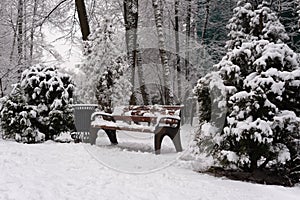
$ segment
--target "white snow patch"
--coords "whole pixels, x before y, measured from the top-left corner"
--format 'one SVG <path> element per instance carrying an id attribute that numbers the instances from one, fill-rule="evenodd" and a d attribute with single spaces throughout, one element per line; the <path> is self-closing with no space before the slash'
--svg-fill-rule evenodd
<path id="1" fill-rule="evenodd" d="M 138 151 L 139 147 L 145 150 L 152 147 L 153 138 L 143 140 L 129 137 L 124 133 L 120 133 L 120 139 L 127 140 L 116 147 L 105 144 L 103 140 L 108 138 L 98 138 L 98 146 L 93 146 L 86 144 L 76 144 L 72 143 L 66 144 L 50 142 L 32 145 L 0 140 L 0 199 L 29 200 L 41 200 L 66 199 L 75 200 L 79 199 L 92 200 L 96 199 L 109 200 L 169 199 L 176 200 L 188 199 L 193 200 L 227 200 L 280 200 L 284 199 L 293 200 L 299 200 L 300 186 L 290 188 L 279 186 L 255 184 L 229 180 L 222 177 L 218 178 L 204 174 L 198 173 L 184 167 L 189 161 L 177 160 L 183 154 L 168 150 L 171 144 L 169 140 L 164 141 L 163 149 L 168 151 L 160 155 L 156 155 L 146 151 Z M 182 126 L 182 141 L 185 145 L 192 129 Z M 203 157 L 195 164 L 195 169 L 201 165 L 209 162 L 209 158 Z M 119 169 L 129 169 L 133 171 L 142 173 L 124 173 Z M 157 169 L 150 172 L 143 173 L 145 169 Z M 133 146 L 137 149 L 130 150 Z"/>

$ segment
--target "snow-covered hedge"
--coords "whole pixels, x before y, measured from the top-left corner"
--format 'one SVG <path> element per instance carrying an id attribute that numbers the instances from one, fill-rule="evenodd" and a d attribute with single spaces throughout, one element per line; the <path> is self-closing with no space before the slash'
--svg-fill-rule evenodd
<path id="1" fill-rule="evenodd" d="M 1 111 L 0 115 L 1 119 L 1 125 L 4 132 L 4 138 L 10 138 L 14 137 L 17 141 L 31 143 L 40 142 L 44 140 L 52 139 L 60 133 L 66 131 L 73 129 L 74 124 L 73 113 L 71 105 L 73 101 L 72 97 L 74 88 L 70 75 L 60 73 L 56 68 L 42 65 L 37 65 L 31 67 L 23 72 L 19 83 L 15 84 L 14 88 L 10 94 L 2 99 Z"/>

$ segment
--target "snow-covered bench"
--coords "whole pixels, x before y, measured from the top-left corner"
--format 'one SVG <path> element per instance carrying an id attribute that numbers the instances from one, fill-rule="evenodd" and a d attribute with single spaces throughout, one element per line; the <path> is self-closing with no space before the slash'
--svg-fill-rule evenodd
<path id="1" fill-rule="evenodd" d="M 177 152 L 182 151 L 180 136 L 180 110 L 182 106 L 170 106 L 155 105 L 151 106 L 124 106 L 115 108 L 113 114 L 102 112 L 97 112 L 93 113 L 91 119 L 92 119 L 90 131 L 90 143 L 95 144 L 97 133 L 99 129 L 103 129 L 106 133 L 108 135 L 109 139 L 112 144 L 118 144 L 116 133 L 117 130 L 140 132 L 153 133 L 154 135 L 154 149 L 156 154 L 160 154 L 161 144 L 164 136 L 169 136 L 173 142 Z"/>

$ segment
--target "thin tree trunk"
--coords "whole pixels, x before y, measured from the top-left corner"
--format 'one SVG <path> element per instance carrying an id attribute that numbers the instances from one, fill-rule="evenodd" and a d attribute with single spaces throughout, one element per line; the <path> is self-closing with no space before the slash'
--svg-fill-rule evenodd
<path id="1" fill-rule="evenodd" d="M 131 70 L 131 74 L 132 94 L 130 101 L 130 105 L 135 105 L 136 103 L 135 88 L 135 73 L 137 62 L 136 64 L 137 58 L 137 51 L 136 53 L 137 45 L 137 35 L 138 15 L 138 0 L 124 0 L 123 4 L 124 6 L 124 15 L 125 29 L 125 33 L 127 49 L 127 53 L 130 66 Z"/>
<path id="2" fill-rule="evenodd" d="M 88 39 L 89 33 L 90 35 L 90 30 L 88 18 L 87 14 L 84 0 L 75 0 L 75 2 L 77 10 L 79 20 L 80 24 L 80 26 L 82 34 L 82 39 L 85 41 L 89 40 Z"/>
<path id="3" fill-rule="evenodd" d="M 210 0 L 206 0 L 205 11 L 205 18 L 203 27 L 202 32 L 201 40 L 201 44 L 204 44 L 205 42 L 205 33 L 206 35 L 208 21 L 210 9 Z"/>
<path id="4" fill-rule="evenodd" d="M 0 77 L 0 87 L 1 97 L 4 97 L 3 85 L 2 84 L 2 79 Z"/>
<path id="5" fill-rule="evenodd" d="M 25 65 L 27 62 L 27 7 L 26 0 L 24 0 L 23 5 L 23 9 L 24 15 L 23 13 L 24 25 L 23 41 L 24 45 L 23 50 L 24 51 L 23 55 L 24 63 Z"/>
<path id="6" fill-rule="evenodd" d="M 159 7 L 159 0 L 152 0 L 153 7 L 154 11 L 155 22 L 157 30 L 158 38 L 159 53 L 160 55 L 161 61 L 163 68 L 163 91 L 165 100 L 165 104 L 169 105 L 170 104 L 172 103 L 171 96 L 170 80 L 169 78 L 170 74 L 170 70 L 168 62 L 168 58 L 166 53 L 165 42 L 162 24 L 163 24 L 162 16 L 161 15 L 161 11 Z"/>
<path id="7" fill-rule="evenodd" d="M 186 25 L 186 45 L 185 62 L 185 73 L 186 71 L 185 75 L 187 80 L 189 79 L 189 54 L 190 48 L 189 50 L 190 46 L 189 44 L 190 40 L 191 26 L 191 0 L 186 0 L 187 2 L 187 8 Z"/>
<path id="8" fill-rule="evenodd" d="M 180 101 L 181 103 L 181 89 L 182 91 L 181 84 L 181 73 L 180 58 L 179 51 L 180 53 L 179 40 L 179 0 L 174 0 L 175 10 L 175 28 L 174 26 L 175 34 L 175 41 L 176 61 L 175 70 L 173 71 L 177 71 L 177 80 L 178 94 L 178 98 Z"/>
<path id="9" fill-rule="evenodd" d="M 137 50 L 137 66 L 138 76 L 139 84 L 140 88 L 143 101 L 144 105 L 149 105 L 149 97 L 147 91 L 146 85 L 145 82 L 144 75 L 141 63 L 142 59 L 141 61 L 141 54 L 139 50 Z"/>
<path id="10" fill-rule="evenodd" d="M 21 75 L 24 55 L 23 54 L 23 14 L 24 16 L 23 9 L 24 4 L 23 0 L 19 0 L 18 3 L 18 8 L 17 31 L 17 44 L 18 62 L 18 70 L 17 70 L 19 78 Z"/>
<path id="11" fill-rule="evenodd" d="M 12 28 L 14 29 L 14 33 L 12 47 L 9 60 L 10 60 L 10 64 L 12 64 L 14 52 L 16 43 L 17 33 L 18 19 L 17 17 L 17 19 L 16 28 Z M 14 26 L 14 24 L 11 25 Z"/>
<path id="12" fill-rule="evenodd" d="M 33 11 L 32 22 L 30 34 L 30 59 L 29 57 L 30 61 L 30 65 L 32 64 L 33 60 L 33 51 L 34 43 L 33 45 L 34 40 L 35 26 L 36 21 L 37 7 L 37 1 L 39 0 L 34 0 L 34 6 Z"/>
<path id="13" fill-rule="evenodd" d="M 162 0 L 158 0 L 160 11 L 161 12 L 162 24 L 163 26 L 164 22 L 163 20 L 164 18 L 164 12 L 163 1 Z"/>

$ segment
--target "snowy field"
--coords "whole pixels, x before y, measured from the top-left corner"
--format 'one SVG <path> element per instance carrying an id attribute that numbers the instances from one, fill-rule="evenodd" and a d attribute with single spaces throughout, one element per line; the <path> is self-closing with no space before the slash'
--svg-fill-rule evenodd
<path id="1" fill-rule="evenodd" d="M 82 200 L 89 199 L 113 200 L 117 199 L 124 200 L 150 200 L 154 199 L 173 200 L 265 200 L 300 200 L 300 186 L 289 188 L 278 186 L 270 186 L 229 180 L 225 178 L 218 178 L 194 172 L 186 161 L 179 160 L 183 153 L 176 153 L 169 139 L 164 140 L 161 155 L 153 155 L 153 135 L 122 132 L 118 134 L 120 144 L 116 146 L 110 146 L 105 135 L 100 131 L 96 147 L 88 144 L 77 144 L 71 143 L 67 144 L 48 142 L 41 144 L 29 145 L 0 140 L 0 199 L 45 200 L 78 199 Z M 183 147 L 186 147 L 191 129 L 185 126 L 182 130 Z"/>

